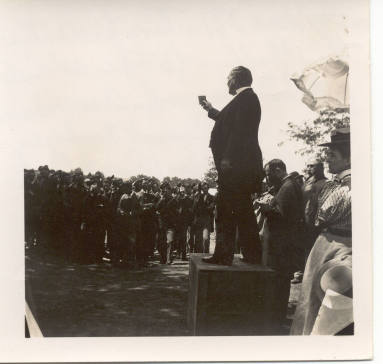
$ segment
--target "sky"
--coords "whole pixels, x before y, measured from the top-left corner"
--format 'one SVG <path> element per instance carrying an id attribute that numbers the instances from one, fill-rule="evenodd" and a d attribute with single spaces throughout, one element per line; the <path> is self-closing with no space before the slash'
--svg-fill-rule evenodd
<path id="1" fill-rule="evenodd" d="M 201 178 L 207 169 L 211 152 L 208 146 L 212 122 L 198 104 L 197 95 L 205 95 L 215 108 L 222 108 L 231 98 L 227 91 L 226 78 L 232 68 L 241 64 L 253 72 L 253 87 L 261 102 L 262 114 L 259 138 L 265 161 L 279 157 L 286 162 L 288 170 L 302 171 L 306 160 L 294 153 L 299 145 L 287 141 L 287 123 L 314 119 L 317 115 L 301 102 L 302 94 L 288 78 L 311 64 L 336 56 L 347 59 L 349 30 L 347 12 L 352 11 L 352 0 L 345 9 L 344 2 L 291 0 L 287 1 L 246 0 L 192 1 L 155 0 L 137 1 L 35 1 L 26 1 L 6 1 L 2 3 L 2 20 L 0 24 L 0 42 L 2 53 L 0 60 L 0 119 L 7 121 L 1 137 L 4 150 L 9 139 L 17 143 L 16 156 L 24 168 L 35 168 L 46 163 L 53 169 L 70 170 L 80 166 L 85 173 L 99 171 L 125 178 L 141 173 L 162 178 L 166 176 Z M 277 145 L 285 140 L 283 147 Z"/>

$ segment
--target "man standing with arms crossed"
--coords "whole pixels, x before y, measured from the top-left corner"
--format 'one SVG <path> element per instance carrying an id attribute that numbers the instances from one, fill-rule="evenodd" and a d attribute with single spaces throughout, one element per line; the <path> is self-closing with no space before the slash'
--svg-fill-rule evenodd
<path id="1" fill-rule="evenodd" d="M 239 238 L 244 262 L 252 263 L 261 262 L 261 247 L 256 222 L 252 208 L 251 194 L 261 190 L 261 185 L 264 175 L 262 161 L 262 154 L 258 141 L 258 131 L 261 115 L 261 109 L 258 97 L 251 88 L 252 76 L 249 69 L 240 66 L 234 68 L 229 74 L 227 83 L 230 94 L 235 97 L 220 111 L 216 110 L 205 98 L 200 98 L 200 103 L 203 108 L 208 111 L 208 117 L 216 121 L 211 133 L 210 146 L 218 173 L 217 224 L 217 238 L 215 251 L 212 257 L 204 258 L 203 261 L 207 263 L 226 265 L 231 265 L 233 260 L 236 229 L 238 226 Z"/>

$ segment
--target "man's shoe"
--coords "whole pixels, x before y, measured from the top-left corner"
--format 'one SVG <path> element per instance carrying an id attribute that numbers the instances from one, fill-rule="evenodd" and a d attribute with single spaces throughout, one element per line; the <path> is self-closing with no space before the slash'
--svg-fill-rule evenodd
<path id="1" fill-rule="evenodd" d="M 294 278 L 290 281 L 292 285 L 293 284 L 298 284 L 302 282 L 302 280 L 295 278 Z"/>
<path id="2" fill-rule="evenodd" d="M 202 257 L 202 261 L 205 263 L 214 264 L 218 264 L 218 259 L 216 257 L 212 256 L 209 257 L 203 258 Z"/>
<path id="3" fill-rule="evenodd" d="M 213 256 L 206 258 L 202 258 L 202 260 L 204 263 L 222 265 L 226 265 L 231 266 L 232 264 L 232 259 L 228 258 L 218 258 L 213 255 Z"/>

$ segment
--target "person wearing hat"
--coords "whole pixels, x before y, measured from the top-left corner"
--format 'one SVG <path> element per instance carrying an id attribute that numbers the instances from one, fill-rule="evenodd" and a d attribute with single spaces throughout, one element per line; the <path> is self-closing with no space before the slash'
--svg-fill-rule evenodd
<path id="1" fill-rule="evenodd" d="M 71 172 L 71 182 L 68 187 L 66 197 L 66 209 L 67 223 L 66 221 L 68 244 L 67 250 L 69 251 L 68 258 L 72 260 L 82 260 L 82 247 L 86 236 L 84 230 L 81 229 L 83 213 L 82 215 L 83 203 L 88 193 L 85 189 L 83 181 L 84 180 L 82 175 Z"/>
<path id="2" fill-rule="evenodd" d="M 158 245 L 158 249 L 160 256 L 160 260 L 161 264 L 172 264 L 173 260 L 173 251 L 175 239 L 177 220 L 178 219 L 177 212 L 178 204 L 176 200 L 172 195 L 172 190 L 170 185 L 166 182 L 161 184 L 161 197 L 156 207 L 158 215 L 159 232 Z"/>
<path id="3" fill-rule="evenodd" d="M 259 208 L 265 219 L 263 225 L 262 238 L 263 246 L 266 251 L 263 257 L 263 263 L 276 271 L 276 279 L 275 283 L 277 295 L 274 304 L 275 316 L 278 324 L 282 325 L 285 324 L 290 292 L 290 281 L 293 277 L 293 273 L 304 268 L 304 254 L 303 250 L 304 234 L 303 200 L 301 187 L 297 179 L 298 173 L 295 172 L 287 173 L 286 165 L 281 159 L 273 159 L 265 164 L 265 170 L 266 180 L 274 195 L 269 199 L 256 201 L 255 206 Z"/>
<path id="4" fill-rule="evenodd" d="M 84 181 L 84 186 L 87 192 L 91 191 L 90 190 L 90 188 L 92 184 L 92 182 L 90 178 L 85 178 Z"/>
<path id="5" fill-rule="evenodd" d="M 313 158 L 308 161 L 307 166 L 307 178 L 304 184 L 303 188 L 304 210 L 306 229 L 307 236 L 306 253 L 306 260 L 316 239 L 318 234 L 317 230 L 315 227 L 315 218 L 317 213 L 318 207 L 318 197 L 327 180 L 324 174 L 324 169 L 323 162 L 317 158 Z"/>
<path id="6" fill-rule="evenodd" d="M 142 194 L 142 180 L 138 179 L 132 183 L 133 193 L 136 194 L 137 197 L 140 198 Z"/>
<path id="7" fill-rule="evenodd" d="M 141 260 L 144 265 L 148 259 L 154 255 L 154 251 L 157 229 L 157 220 L 155 208 L 155 198 L 154 194 L 150 190 L 150 181 L 145 179 L 142 183 L 142 194 L 140 198 L 142 209 L 141 219 L 142 231 L 141 238 L 142 236 L 142 243 Z"/>
<path id="8" fill-rule="evenodd" d="M 109 251 L 112 264 L 119 263 L 120 259 L 119 252 L 119 238 L 118 223 L 117 208 L 122 194 L 122 190 L 119 185 L 119 181 L 113 175 L 111 182 L 107 199 L 107 211 L 106 215 L 107 227 L 107 246 Z M 125 184 L 121 180 L 121 185 Z M 130 189 L 131 191 L 131 184 Z"/>
<path id="9" fill-rule="evenodd" d="M 209 253 L 210 247 L 210 232 L 212 231 L 214 215 L 215 201 L 214 197 L 208 193 L 209 187 L 206 182 L 201 182 L 199 192 L 195 197 L 193 203 L 193 209 L 195 237 L 194 253 Z"/>
<path id="10" fill-rule="evenodd" d="M 188 233 L 187 233 L 192 221 L 192 205 L 193 203 L 191 199 L 186 193 L 186 189 L 184 185 L 179 185 L 179 191 L 176 197 L 177 205 L 178 203 L 177 212 L 178 216 L 176 229 L 177 233 L 177 256 L 181 258 L 184 262 L 187 260 Z"/>
<path id="11" fill-rule="evenodd" d="M 52 197 L 52 192 L 53 192 L 50 174 L 49 166 L 45 165 L 38 168 L 38 175 L 36 179 L 35 189 L 38 215 L 37 234 L 37 240 L 40 245 L 49 246 L 49 238 L 50 228 L 49 224 L 50 214 L 50 208 Z"/>
<path id="12" fill-rule="evenodd" d="M 305 244 L 304 248 L 305 252 L 305 262 L 309 254 L 318 234 L 314 226 L 314 221 L 316 214 L 318 202 L 318 196 L 327 179 L 324 174 L 323 162 L 318 158 L 313 157 L 306 163 L 307 178 L 302 185 L 305 223 L 306 227 L 305 236 Z M 294 278 L 290 283 L 296 284 L 302 282 L 303 275 L 303 271 L 300 271 L 294 273 Z"/>
<path id="13" fill-rule="evenodd" d="M 125 181 L 122 185 L 120 190 L 122 194 L 117 209 L 117 232 L 118 236 L 115 249 L 117 258 L 116 263 L 120 263 L 124 265 L 135 265 L 137 261 L 137 246 L 141 228 L 140 216 L 141 214 L 141 206 L 136 194 L 132 192 L 132 186 L 129 181 Z"/>
<path id="14" fill-rule="evenodd" d="M 327 179 L 324 174 L 324 170 L 323 163 L 320 159 L 316 158 L 311 158 L 308 162 L 306 166 L 307 170 L 307 178 L 304 184 L 303 189 L 303 193 L 305 208 L 305 221 L 308 226 L 314 226 L 315 218 L 317 210 L 318 196 L 324 185 Z"/>
<path id="15" fill-rule="evenodd" d="M 104 244 L 105 240 L 106 229 L 105 212 L 106 202 L 105 198 L 101 193 L 100 189 L 97 183 L 93 183 L 90 187 L 89 192 L 86 196 L 83 201 L 81 212 L 81 220 L 82 242 L 79 253 L 80 253 L 80 261 L 84 263 L 101 263 L 105 252 Z"/>
<path id="16" fill-rule="evenodd" d="M 350 128 L 342 128 L 332 131 L 331 136 L 331 141 L 320 145 L 328 148 L 327 161 L 330 173 L 335 174 L 335 178 L 325 184 L 318 197 L 318 208 L 315 220 L 315 225 L 319 233 L 307 261 L 304 273 L 301 292 L 291 329 L 291 335 L 329 334 L 346 333 L 353 334 L 352 299 L 352 231 L 351 208 L 351 170 L 350 147 Z M 332 325 L 322 324 L 328 321 L 331 316 Z"/>

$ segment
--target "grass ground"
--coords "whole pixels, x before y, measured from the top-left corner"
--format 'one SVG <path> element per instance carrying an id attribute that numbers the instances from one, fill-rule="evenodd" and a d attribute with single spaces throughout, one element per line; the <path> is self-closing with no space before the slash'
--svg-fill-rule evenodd
<path id="1" fill-rule="evenodd" d="M 50 337 L 129 336 L 185 336 L 190 335 L 187 325 L 188 273 L 188 263 L 176 259 L 173 265 L 161 265 L 157 262 L 151 262 L 149 267 L 138 269 L 128 269 L 114 267 L 108 263 L 90 265 L 68 264 L 56 257 L 48 254 L 44 256 L 38 251 L 28 251 L 26 258 L 26 295 L 28 302 L 44 336 Z M 299 295 L 299 285 L 292 285 L 289 314 L 290 318 Z"/>

